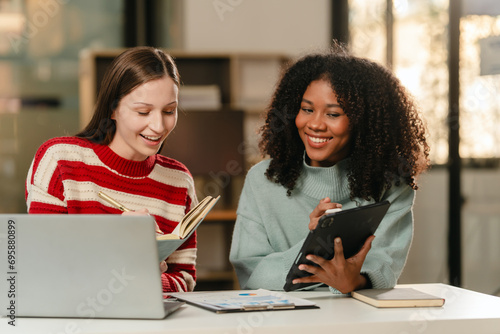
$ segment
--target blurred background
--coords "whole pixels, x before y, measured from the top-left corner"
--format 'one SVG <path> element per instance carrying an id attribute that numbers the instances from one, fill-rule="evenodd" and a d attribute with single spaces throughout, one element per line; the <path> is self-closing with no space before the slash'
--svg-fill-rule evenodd
<path id="1" fill-rule="evenodd" d="M 169 137 L 162 153 L 182 160 L 195 175 L 199 197 L 221 193 L 225 198 L 215 215 L 199 228 L 199 290 L 237 287 L 227 260 L 234 213 L 246 170 L 262 158 L 257 149 L 257 129 L 262 123 L 262 115 L 282 68 L 289 61 L 309 52 L 328 48 L 334 38 L 345 43 L 354 54 L 372 59 L 392 69 L 417 100 L 428 125 L 432 168 L 420 178 L 415 207 L 415 235 L 409 258 L 399 283 L 443 282 L 490 294 L 500 295 L 500 173 L 499 169 L 500 147 L 500 16 L 500 2 L 496 0 L 109 0 L 0 0 L 0 213 L 26 213 L 24 182 L 33 156 L 40 144 L 51 137 L 75 134 L 88 121 L 103 72 L 111 60 L 126 47 L 148 45 L 164 48 L 176 58 L 183 83 L 178 129 Z"/>

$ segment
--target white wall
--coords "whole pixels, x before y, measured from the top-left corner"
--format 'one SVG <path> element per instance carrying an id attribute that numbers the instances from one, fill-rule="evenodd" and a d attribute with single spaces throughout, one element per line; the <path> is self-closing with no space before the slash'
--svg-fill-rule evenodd
<path id="1" fill-rule="evenodd" d="M 182 2 L 183 8 L 183 48 L 188 51 L 253 52 L 276 52 L 294 55 L 303 53 L 316 48 L 323 48 L 328 47 L 330 40 L 330 0 L 186 0 Z"/>
<path id="2" fill-rule="evenodd" d="M 407 263 L 400 279 L 400 283 L 424 283 L 447 282 L 448 277 L 447 262 L 447 236 L 448 226 L 447 203 L 448 199 L 447 178 L 447 172 L 445 168 L 432 170 L 420 176 L 418 181 L 419 189 L 416 193 L 414 209 L 414 237 Z"/>
<path id="3" fill-rule="evenodd" d="M 462 213 L 462 286 L 469 289 L 490 294 L 500 295 L 500 190 L 500 169 L 464 169 L 462 176 L 462 192 L 465 202 Z M 448 212 L 448 174 L 445 168 L 436 168 L 429 171 L 420 178 L 420 188 L 417 192 L 414 209 L 414 238 L 407 264 L 400 279 L 400 283 L 448 282 L 447 254 Z"/>

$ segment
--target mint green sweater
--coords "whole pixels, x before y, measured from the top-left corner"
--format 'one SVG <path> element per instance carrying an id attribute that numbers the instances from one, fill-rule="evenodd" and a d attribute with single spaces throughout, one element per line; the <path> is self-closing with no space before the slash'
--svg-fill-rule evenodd
<path id="1" fill-rule="evenodd" d="M 326 168 L 309 166 L 304 162 L 303 171 L 291 196 L 286 196 L 286 188 L 268 180 L 264 174 L 269 165 L 269 160 L 264 160 L 250 169 L 247 175 L 237 210 L 237 218 L 231 247 L 230 260 L 236 271 L 241 288 L 246 289 L 263 288 L 273 290 L 283 290 L 286 276 L 308 232 L 309 215 L 322 198 L 329 197 L 334 202 L 342 204 L 344 210 L 355 207 L 356 203 L 350 200 L 346 166 L 346 159 L 331 167 Z M 388 200 L 392 205 L 375 233 L 376 237 L 362 267 L 361 273 L 367 274 L 374 288 L 390 288 L 396 284 L 405 264 L 413 235 L 412 207 L 414 198 L 414 190 L 405 184 L 398 187 L 394 186 L 383 194 L 382 200 Z M 362 205 L 373 203 L 357 199 Z M 332 292 L 339 293 L 336 289 L 331 288 Z"/>

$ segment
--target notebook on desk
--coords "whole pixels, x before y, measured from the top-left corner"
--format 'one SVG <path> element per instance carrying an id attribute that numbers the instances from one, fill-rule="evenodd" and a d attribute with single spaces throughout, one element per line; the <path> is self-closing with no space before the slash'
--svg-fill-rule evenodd
<path id="1" fill-rule="evenodd" d="M 167 302 L 163 299 L 154 220 L 149 216 L 91 215 L 50 215 L 0 214 L 0 265 L 3 274 L 0 285 L 0 315 L 20 317 L 56 317 L 160 319 L 179 308 L 183 303 Z"/>

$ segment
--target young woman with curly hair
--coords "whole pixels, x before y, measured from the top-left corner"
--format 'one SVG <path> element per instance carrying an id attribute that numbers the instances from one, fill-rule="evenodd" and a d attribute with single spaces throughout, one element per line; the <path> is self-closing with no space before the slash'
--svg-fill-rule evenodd
<path id="1" fill-rule="evenodd" d="M 413 234 L 412 208 L 417 187 L 415 178 L 428 167 L 428 147 L 423 123 L 409 94 L 394 75 L 387 69 L 371 61 L 350 55 L 339 46 L 327 53 L 308 55 L 299 60 L 286 71 L 278 84 L 267 113 L 265 124 L 261 129 L 260 149 L 270 158 L 252 167 L 248 173 L 240 199 L 230 258 L 242 288 L 265 288 L 275 290 L 283 289 L 286 276 L 309 230 L 314 229 L 320 217 L 329 209 L 341 207 L 345 209 L 386 200 L 392 204 L 373 237 L 369 237 L 358 254 L 348 259 L 344 259 L 341 240 L 335 239 L 335 257 L 329 261 L 314 255 L 308 257 L 319 266 L 301 265 L 300 269 L 310 272 L 311 276 L 294 280 L 294 283 L 325 283 L 335 293 L 346 293 L 363 288 L 389 288 L 395 286 L 405 264 Z"/>

